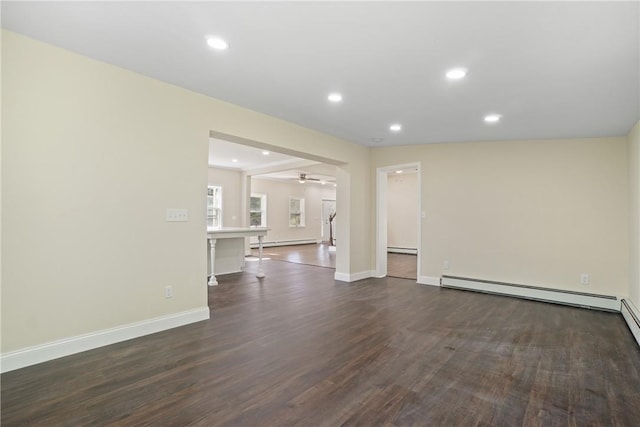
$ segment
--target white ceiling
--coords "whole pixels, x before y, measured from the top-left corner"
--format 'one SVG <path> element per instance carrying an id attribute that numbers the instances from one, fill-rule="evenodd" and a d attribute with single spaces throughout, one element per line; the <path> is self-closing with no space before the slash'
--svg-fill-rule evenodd
<path id="1" fill-rule="evenodd" d="M 324 164 L 271 151 L 267 151 L 260 149 L 215 138 L 209 138 L 209 153 L 208 162 L 209 166 L 245 172 L 249 175 L 257 178 L 281 181 L 298 181 L 301 174 L 306 174 L 308 183 L 335 183 L 335 166 Z"/>
<path id="2" fill-rule="evenodd" d="M 364 145 L 396 145 L 459 141 L 560 138 L 626 135 L 640 116 L 640 49 L 639 2 L 171 2 L 1 2 L 2 27 L 149 76 Z M 207 48 L 205 35 L 222 35 L 231 46 L 224 53 Z M 443 74 L 454 65 L 470 69 L 466 80 L 449 82 Z M 500 124 L 486 125 L 481 118 L 490 111 L 504 115 Z M 345 99 L 339 104 L 331 104 L 325 99 L 330 91 L 340 91 Z M 394 135 L 387 129 L 392 122 L 401 122 L 404 130 Z"/>
<path id="3" fill-rule="evenodd" d="M 244 145 L 230 142 L 214 138 L 210 138 L 209 143 L 209 151 L 208 164 L 211 166 L 241 171 L 251 171 L 258 168 L 286 168 L 290 165 L 296 164 L 302 159 L 271 151 L 267 151 Z M 267 155 L 263 154 L 266 151 Z"/>
<path id="4" fill-rule="evenodd" d="M 301 169 L 296 170 L 288 170 L 254 176 L 255 178 L 276 181 L 294 182 L 306 185 L 337 185 L 336 182 L 335 176 L 329 175 L 310 173 Z M 302 182 L 299 181 L 301 173 L 305 173 L 306 181 Z"/>

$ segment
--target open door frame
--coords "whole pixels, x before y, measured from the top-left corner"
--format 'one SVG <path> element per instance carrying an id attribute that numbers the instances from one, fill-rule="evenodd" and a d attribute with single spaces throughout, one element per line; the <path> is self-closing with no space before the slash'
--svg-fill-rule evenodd
<path id="1" fill-rule="evenodd" d="M 418 210 L 416 213 L 418 220 L 417 261 L 417 281 L 419 282 L 421 277 L 422 253 L 422 216 L 421 163 L 408 163 L 377 168 L 376 179 L 376 277 L 380 278 L 387 276 L 387 220 L 388 222 L 387 207 L 388 174 L 400 169 L 411 168 L 417 168 L 418 180 Z"/>

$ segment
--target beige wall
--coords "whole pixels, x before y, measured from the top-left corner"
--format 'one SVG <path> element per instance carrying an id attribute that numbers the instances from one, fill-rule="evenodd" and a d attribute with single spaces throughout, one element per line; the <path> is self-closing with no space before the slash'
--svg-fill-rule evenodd
<path id="1" fill-rule="evenodd" d="M 420 161 L 422 170 L 422 210 L 426 211 L 426 218 L 422 220 L 422 275 L 438 277 L 443 273 L 443 261 L 449 260 L 451 267 L 447 274 L 556 288 L 624 296 L 628 293 L 628 163 L 625 137 L 575 140 L 484 142 L 377 148 L 372 151 L 372 178 L 377 167 Z M 580 273 L 590 273 L 591 284 L 586 286 L 579 284 Z"/>
<path id="2" fill-rule="evenodd" d="M 243 226 L 242 201 L 242 183 L 243 177 L 242 172 L 211 167 L 208 167 L 208 185 L 216 185 L 222 187 L 222 225 L 225 227 L 239 227 Z"/>
<path id="3" fill-rule="evenodd" d="M 634 127 L 628 136 L 629 181 L 630 185 L 629 189 L 630 211 L 630 266 L 629 273 L 630 278 L 629 282 L 630 288 L 629 295 L 636 308 L 640 309 L 640 120 Z"/>
<path id="4" fill-rule="evenodd" d="M 398 174 L 390 173 L 388 177 L 387 196 L 387 246 L 392 247 L 417 249 L 418 239 L 418 207 L 419 203 L 418 186 L 418 173 L 410 173 Z"/>
<path id="5" fill-rule="evenodd" d="M 202 195 L 206 190 L 206 135 L 200 136 L 198 117 L 180 106 L 187 100 L 184 91 L 3 31 L 2 48 L 3 123 L 2 132 L 3 158 L 2 183 L 3 191 L 2 352 L 196 308 L 206 307 L 206 289 L 203 285 L 206 265 L 205 243 L 202 237 L 204 206 Z M 165 208 L 187 208 L 191 220 L 186 223 L 165 223 Z M 164 285 L 174 286 L 174 298 L 166 300 L 163 296 Z"/>
<path id="6" fill-rule="evenodd" d="M 321 203 L 322 199 L 336 200 L 336 194 L 335 187 L 317 185 L 312 183 L 303 185 L 296 182 L 288 183 L 252 177 L 251 182 L 251 193 L 267 194 L 267 226 L 271 229 L 264 242 L 280 242 L 290 240 L 321 240 Z M 208 185 L 222 185 L 223 207 L 223 226 L 234 227 L 243 226 L 242 220 L 245 215 L 242 209 L 242 183 L 245 178 L 242 172 L 212 167 L 208 167 Z M 305 198 L 306 227 L 289 227 L 288 218 L 289 196 Z"/>
<path id="7" fill-rule="evenodd" d="M 251 181 L 251 193 L 267 194 L 267 225 L 270 230 L 264 242 L 279 242 L 291 240 L 305 240 L 309 239 L 319 241 L 321 237 L 321 217 L 322 199 L 328 199 L 335 200 L 335 188 L 328 186 L 323 186 L 312 183 L 302 185 L 297 182 L 287 183 L 267 180 L 253 177 Z M 289 213 L 289 196 L 305 198 L 305 227 L 289 227 L 288 217 Z"/>
<path id="8" fill-rule="evenodd" d="M 422 232 L 422 275 L 441 276 L 443 260 L 450 260 L 452 274 L 623 296 L 630 294 L 639 306 L 637 257 L 629 264 L 629 246 L 637 254 L 638 238 L 629 214 L 638 216 L 637 180 L 628 185 L 638 174 L 638 125 L 627 138 L 544 141 L 486 142 L 369 149 L 167 84 L 5 31 L 2 35 L 2 353 L 200 307 L 207 305 L 205 215 L 208 139 L 211 130 L 337 166 L 337 203 L 339 210 L 337 273 L 350 274 L 369 271 L 374 264 L 373 199 L 376 167 L 420 161 L 422 170 L 422 209 L 426 211 Z M 188 208 L 189 223 L 166 223 L 166 208 Z M 590 273 L 592 283 L 586 287 L 578 284 L 580 272 Z M 174 299 L 164 299 L 162 287 L 174 285 Z M 634 234 L 629 242 L 629 223 Z"/>
<path id="9" fill-rule="evenodd" d="M 201 307 L 207 306 L 205 212 L 209 131 L 213 130 L 323 159 L 328 163 L 340 164 L 338 202 L 353 214 L 352 226 L 339 229 L 338 271 L 348 273 L 370 270 L 369 259 L 357 249 L 369 246 L 369 149 L 179 88 L 3 30 L 2 35 L 2 210 L 2 353 Z M 188 208 L 189 223 L 165 223 L 165 208 Z M 175 297 L 165 300 L 162 287 L 172 284 Z"/>

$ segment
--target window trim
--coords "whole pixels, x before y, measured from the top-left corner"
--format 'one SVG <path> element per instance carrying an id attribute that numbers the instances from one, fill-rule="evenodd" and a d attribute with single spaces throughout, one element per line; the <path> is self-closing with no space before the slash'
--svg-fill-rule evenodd
<path id="1" fill-rule="evenodd" d="M 263 193 L 251 193 L 250 197 L 249 208 L 249 224 L 250 228 L 262 228 L 267 227 L 267 207 L 268 209 L 267 200 L 267 194 Z M 261 212 L 261 224 L 257 226 L 255 225 L 251 225 L 251 213 Z M 261 200 L 260 211 L 255 211 L 251 210 L 251 198 L 260 198 Z"/>
<path id="2" fill-rule="evenodd" d="M 289 215 L 288 222 L 290 228 L 303 228 L 306 226 L 305 211 L 305 200 L 303 197 L 289 196 Z M 299 201 L 299 208 L 298 212 L 292 211 L 292 203 L 293 199 Z M 296 224 L 294 220 L 292 223 L 292 215 L 298 215 L 298 223 Z"/>
<path id="3" fill-rule="evenodd" d="M 223 228 L 223 185 L 208 185 L 207 192 L 207 210 L 206 214 L 207 228 Z M 209 206 L 208 201 L 209 197 L 216 197 L 214 196 L 209 196 L 209 189 L 219 188 L 219 207 L 215 208 L 215 200 L 213 209 L 217 209 L 219 213 L 218 225 L 209 225 L 209 219 L 212 218 L 212 222 L 215 216 L 209 216 Z"/>

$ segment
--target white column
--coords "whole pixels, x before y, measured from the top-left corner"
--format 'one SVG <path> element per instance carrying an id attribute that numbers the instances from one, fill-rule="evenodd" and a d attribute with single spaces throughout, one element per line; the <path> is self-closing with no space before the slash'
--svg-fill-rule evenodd
<path id="1" fill-rule="evenodd" d="M 258 278 L 263 278 L 266 276 L 265 275 L 262 268 L 262 262 L 263 242 L 263 236 L 259 234 L 258 238 L 259 244 L 259 257 L 258 272 L 256 276 Z"/>
<path id="2" fill-rule="evenodd" d="M 208 284 L 210 286 L 214 286 L 218 285 L 218 282 L 215 276 L 215 257 L 216 239 L 214 238 L 209 238 L 210 252 L 210 263 L 211 275 L 209 279 Z"/>

